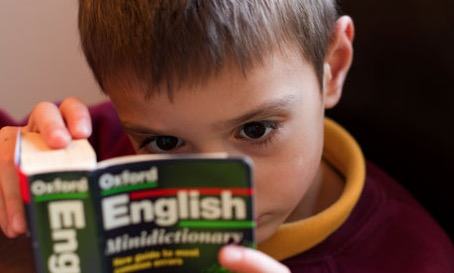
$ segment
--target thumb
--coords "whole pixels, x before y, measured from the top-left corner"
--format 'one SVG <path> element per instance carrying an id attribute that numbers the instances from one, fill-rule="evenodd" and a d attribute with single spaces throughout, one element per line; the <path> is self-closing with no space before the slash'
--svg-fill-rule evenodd
<path id="1" fill-rule="evenodd" d="M 237 273 L 290 273 L 289 269 L 284 265 L 275 260 L 267 255 L 259 251 L 253 249 L 237 246 L 227 246 L 222 248 L 219 254 L 219 260 L 221 265 L 226 268 Z"/>

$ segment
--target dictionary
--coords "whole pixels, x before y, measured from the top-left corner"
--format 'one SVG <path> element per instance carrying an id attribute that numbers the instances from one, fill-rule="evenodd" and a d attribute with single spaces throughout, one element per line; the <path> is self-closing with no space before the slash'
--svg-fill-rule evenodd
<path id="1" fill-rule="evenodd" d="M 38 273 L 91 273 L 95 272 L 116 273 L 142 272 L 179 273 L 224 273 L 229 272 L 218 264 L 217 257 L 219 249 L 226 244 L 236 244 L 255 248 L 254 236 L 253 193 L 251 164 L 248 158 L 223 154 L 169 155 L 136 155 L 120 157 L 97 162 L 95 153 L 87 140 L 73 140 L 66 149 L 55 150 L 48 148 L 38 133 L 21 133 L 18 137 L 16 149 L 16 159 L 20 180 L 21 193 L 26 210 L 30 235 L 33 242 L 36 269 Z"/>

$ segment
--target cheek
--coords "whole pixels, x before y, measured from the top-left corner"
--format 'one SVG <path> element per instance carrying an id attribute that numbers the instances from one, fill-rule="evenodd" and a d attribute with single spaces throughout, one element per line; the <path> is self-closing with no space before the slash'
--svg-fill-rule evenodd
<path id="1" fill-rule="evenodd" d="M 287 216 L 298 204 L 301 200 L 309 187 L 315 179 L 319 169 L 322 151 L 323 137 L 321 126 L 313 126 L 311 131 L 306 131 L 298 127 L 297 133 L 293 132 L 292 136 L 287 138 L 283 143 L 279 143 L 278 148 L 273 154 L 266 157 L 254 159 L 255 165 L 255 179 L 257 196 L 257 208 L 259 212 L 266 211 L 273 211 Z"/>

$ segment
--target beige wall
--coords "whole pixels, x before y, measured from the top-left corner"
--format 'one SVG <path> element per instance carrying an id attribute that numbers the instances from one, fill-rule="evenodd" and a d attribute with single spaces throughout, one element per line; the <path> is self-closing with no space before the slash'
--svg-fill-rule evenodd
<path id="1" fill-rule="evenodd" d="M 17 118 L 25 115 L 38 102 L 43 100 L 56 101 L 71 95 L 76 95 L 88 103 L 93 103 L 103 99 L 84 59 L 81 51 L 77 31 L 77 0 L 0 0 L 0 108 L 5 110 Z"/>

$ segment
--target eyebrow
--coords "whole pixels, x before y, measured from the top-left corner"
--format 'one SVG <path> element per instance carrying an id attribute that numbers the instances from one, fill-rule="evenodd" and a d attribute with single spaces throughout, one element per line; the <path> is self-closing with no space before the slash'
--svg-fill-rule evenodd
<path id="1" fill-rule="evenodd" d="M 288 95 L 288 96 L 272 101 L 266 102 L 258 106 L 254 109 L 237 117 L 216 124 L 212 127 L 219 128 L 228 128 L 235 127 L 242 124 L 253 121 L 259 121 L 263 119 L 278 115 L 282 115 L 288 112 L 288 108 L 295 103 L 296 100 L 294 95 Z M 121 122 L 124 130 L 134 134 L 153 135 L 168 135 L 168 133 L 162 132 L 139 125 L 138 125 L 125 121 Z"/>
<path id="2" fill-rule="evenodd" d="M 168 135 L 168 134 L 154 130 L 151 129 L 140 125 L 136 125 L 128 122 L 121 122 L 122 128 L 127 132 L 138 135 L 148 135 L 163 136 Z"/>
<path id="3" fill-rule="evenodd" d="M 294 95 L 288 95 L 288 96 L 272 101 L 264 103 L 258 106 L 254 109 L 246 113 L 232 119 L 226 121 L 215 125 L 215 127 L 234 127 L 248 122 L 255 121 L 260 121 L 260 119 L 263 119 L 278 115 L 282 115 L 283 113 L 287 113 L 290 106 L 294 104 L 296 100 Z"/>

